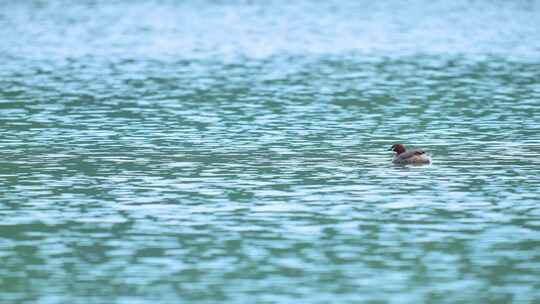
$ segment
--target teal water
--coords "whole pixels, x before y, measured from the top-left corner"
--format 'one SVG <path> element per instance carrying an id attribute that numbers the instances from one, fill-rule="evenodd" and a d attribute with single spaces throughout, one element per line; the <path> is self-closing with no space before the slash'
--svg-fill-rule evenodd
<path id="1" fill-rule="evenodd" d="M 371 3 L 363 2 L 136 1 L 0 1 L 0 303 L 536 303 L 540 302 L 540 9 L 539 2 L 458 1 L 453 3 L 424 1 Z M 433 157 L 433 165 L 416 167 L 393 166 L 388 149 L 396 141 L 427 150 Z"/>

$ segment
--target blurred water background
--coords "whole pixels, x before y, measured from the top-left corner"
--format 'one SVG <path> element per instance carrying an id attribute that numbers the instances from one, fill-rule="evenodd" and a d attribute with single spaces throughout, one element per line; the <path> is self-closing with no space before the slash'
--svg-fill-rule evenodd
<path id="1" fill-rule="evenodd" d="M 540 1 L 74 1 L 0 1 L 0 303 L 528 303 L 540 302 Z M 388 148 L 398 141 L 430 151 L 434 164 L 420 167 L 394 167 Z"/>

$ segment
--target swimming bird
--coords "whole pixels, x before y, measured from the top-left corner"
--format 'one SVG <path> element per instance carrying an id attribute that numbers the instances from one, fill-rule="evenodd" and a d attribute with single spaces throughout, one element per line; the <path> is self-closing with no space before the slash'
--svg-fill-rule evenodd
<path id="1" fill-rule="evenodd" d="M 431 159 L 424 151 L 420 150 L 407 150 L 403 144 L 395 144 L 388 150 L 396 152 L 396 154 L 393 159 L 393 164 L 427 164 L 431 163 Z"/>

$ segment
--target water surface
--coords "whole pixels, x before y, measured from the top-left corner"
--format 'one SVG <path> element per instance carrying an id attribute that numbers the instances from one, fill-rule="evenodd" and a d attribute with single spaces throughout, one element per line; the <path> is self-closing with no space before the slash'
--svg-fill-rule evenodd
<path id="1" fill-rule="evenodd" d="M 534 303 L 540 301 L 540 157 L 540 7 L 535 1 L 509 3 L 485 1 L 382 3 L 355 2 L 269 2 L 79 1 L 0 1 L 0 238 L 0 298 L 7 303 L 250 303 Z M 392 166 L 389 148 L 396 141 L 427 150 L 433 157 L 433 165 L 414 167 Z"/>

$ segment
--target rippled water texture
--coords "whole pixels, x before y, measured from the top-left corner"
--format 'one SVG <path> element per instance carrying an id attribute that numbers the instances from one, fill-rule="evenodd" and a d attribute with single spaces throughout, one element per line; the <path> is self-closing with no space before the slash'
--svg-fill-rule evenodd
<path id="1" fill-rule="evenodd" d="M 0 1 L 0 303 L 452 303 L 540 303 L 540 3 L 533 1 L 425 1 L 372 3 L 365 1 L 282 1 L 260 2 L 199 1 Z M 427 150 L 433 157 L 433 165 L 412 167 L 392 166 L 389 148 L 396 141 Z"/>

